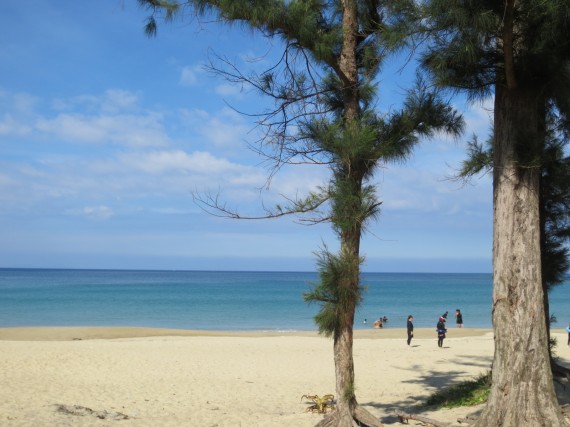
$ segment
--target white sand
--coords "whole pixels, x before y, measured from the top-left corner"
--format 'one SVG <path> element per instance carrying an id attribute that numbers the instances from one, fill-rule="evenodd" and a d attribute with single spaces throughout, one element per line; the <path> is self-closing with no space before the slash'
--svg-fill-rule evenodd
<path id="1" fill-rule="evenodd" d="M 0 426 L 233 426 L 312 426 L 323 416 L 304 412 L 308 403 L 301 400 L 302 394 L 335 394 L 332 341 L 312 333 L 298 334 L 241 334 L 118 328 L 0 328 Z M 354 345 L 357 400 L 386 424 L 397 422 L 393 410 L 411 410 L 433 391 L 477 376 L 488 371 L 493 357 L 492 331 L 451 328 L 442 350 L 436 346 L 435 330 L 418 330 L 410 348 L 406 345 L 405 330 L 388 329 L 376 331 L 358 331 Z M 78 416 L 58 413 L 56 404 L 84 406 L 97 411 L 119 412 L 129 416 L 127 420 L 100 419 L 93 415 Z M 453 421 L 475 409 L 470 408 L 422 413 L 445 421 Z M 558 354 L 563 361 L 570 360 L 570 348 L 566 346 L 566 334 L 559 330 L 554 336 L 559 338 Z"/>

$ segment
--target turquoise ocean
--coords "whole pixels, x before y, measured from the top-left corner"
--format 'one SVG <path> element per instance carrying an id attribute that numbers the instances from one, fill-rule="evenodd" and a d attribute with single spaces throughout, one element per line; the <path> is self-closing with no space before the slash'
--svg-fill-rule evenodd
<path id="1" fill-rule="evenodd" d="M 317 273 L 303 272 L 243 272 L 177 271 L 85 270 L 31 269 L 0 269 L 0 327 L 35 326 L 125 326 L 234 331 L 295 331 L 316 330 L 313 319 L 318 307 L 304 303 L 303 295 L 318 278 Z M 453 326 L 455 309 L 461 309 L 466 327 L 491 328 L 492 276 L 487 274 L 363 273 L 361 282 L 366 288 L 363 301 L 357 311 L 355 325 L 357 329 L 370 328 L 374 320 L 381 316 L 389 317 L 386 327 L 405 328 L 407 314 L 413 314 L 415 327 L 434 327 L 439 316 L 449 310 L 449 323 Z M 550 296 L 551 312 L 559 319 L 554 328 L 565 328 L 570 320 L 570 279 L 553 290 Z"/>

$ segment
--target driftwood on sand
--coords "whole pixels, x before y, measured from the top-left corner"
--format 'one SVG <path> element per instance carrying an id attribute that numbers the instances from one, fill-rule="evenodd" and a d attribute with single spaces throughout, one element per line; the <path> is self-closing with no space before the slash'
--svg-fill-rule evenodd
<path id="1" fill-rule="evenodd" d="M 129 419 L 128 415 L 118 412 L 110 412 L 105 410 L 99 411 L 94 410 L 83 406 L 78 405 L 74 405 L 56 404 L 56 411 L 67 415 L 80 416 L 87 416 L 85 415 L 93 416 L 97 418 L 102 419 L 124 420 Z"/>
<path id="2" fill-rule="evenodd" d="M 412 420 L 420 422 L 426 427 L 450 427 L 455 424 L 450 423 L 436 420 L 430 418 L 415 414 L 410 414 L 402 412 L 396 412 L 397 417 L 398 416 L 400 423 L 407 424 L 408 420 Z M 478 417 L 473 415 L 469 415 L 464 418 L 461 418 L 456 421 L 460 424 L 467 427 L 475 422 Z M 563 414 L 567 421 L 570 421 L 570 404 L 565 404 L 560 407 Z"/>
<path id="3" fill-rule="evenodd" d="M 424 423 L 428 427 L 448 427 L 452 424 L 436 420 L 430 419 L 430 418 L 414 414 L 409 414 L 401 412 L 396 412 L 397 417 L 398 416 L 401 423 L 407 423 L 408 420 L 412 420 L 417 421 Z"/>

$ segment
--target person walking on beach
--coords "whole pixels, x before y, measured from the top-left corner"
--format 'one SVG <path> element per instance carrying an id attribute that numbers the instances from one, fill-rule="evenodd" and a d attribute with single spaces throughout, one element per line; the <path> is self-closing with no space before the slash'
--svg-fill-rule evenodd
<path id="1" fill-rule="evenodd" d="M 462 315 L 460 311 L 460 309 L 456 309 L 456 314 L 455 312 L 456 319 L 456 323 L 458 328 L 462 328 L 463 326 L 463 320 Z"/>
<path id="2" fill-rule="evenodd" d="M 447 329 L 445 327 L 445 321 L 444 316 L 440 317 L 438 323 L 437 322 L 436 328 L 438 336 L 438 347 L 442 348 L 443 346 L 443 342 L 446 336 Z"/>
<path id="3" fill-rule="evenodd" d="M 566 327 L 566 331 L 568 332 L 568 344 L 570 347 L 570 323 L 567 328 Z"/>
<path id="4" fill-rule="evenodd" d="M 409 346 L 413 337 L 413 328 L 414 330 L 413 321 L 413 316 L 411 315 L 409 315 L 407 319 L 407 345 Z"/>

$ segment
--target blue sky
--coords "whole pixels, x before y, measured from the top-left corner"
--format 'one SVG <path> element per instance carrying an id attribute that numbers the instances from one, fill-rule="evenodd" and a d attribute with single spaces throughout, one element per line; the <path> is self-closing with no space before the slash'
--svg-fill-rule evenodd
<path id="1" fill-rule="evenodd" d="M 218 191 L 227 204 L 247 214 L 259 214 L 262 204 L 270 206 L 280 201 L 280 195 L 291 197 L 308 192 L 329 179 L 326 167 L 293 166 L 282 170 L 265 190 L 268 173 L 267 164 L 246 146 L 257 137 L 252 120 L 235 112 L 230 106 L 255 114 L 267 102 L 245 88 L 235 87 L 203 70 L 212 51 L 233 61 L 243 69 L 267 66 L 280 51 L 279 46 L 239 26 L 229 28 L 188 19 L 160 26 L 158 37 L 149 40 L 142 32 L 147 13 L 133 0 L 103 0 L 96 2 L 69 0 L 26 0 L 6 3 L 0 19 L 0 231 L 0 267 L 256 270 L 315 270 L 314 252 L 324 245 L 335 249 L 335 238 L 326 224 L 307 227 L 290 218 L 258 221 L 239 221 L 214 217 L 203 212 L 192 200 L 192 192 Z M 483 140 L 488 133 L 490 104 L 468 106 L 459 98 L 453 101 L 464 112 L 467 125 L 466 136 L 457 142 L 443 136 L 419 144 L 412 159 L 404 165 L 386 165 L 375 178 L 382 204 L 381 215 L 361 244 L 367 271 L 412 272 L 491 272 L 492 230 L 492 200 L 491 177 L 483 177 L 466 186 L 448 180 L 465 156 L 464 139 L 477 132 Z M 400 62 L 392 60 L 381 77 L 379 109 L 395 108 L 413 70 L 413 63 L 400 73 Z"/>

